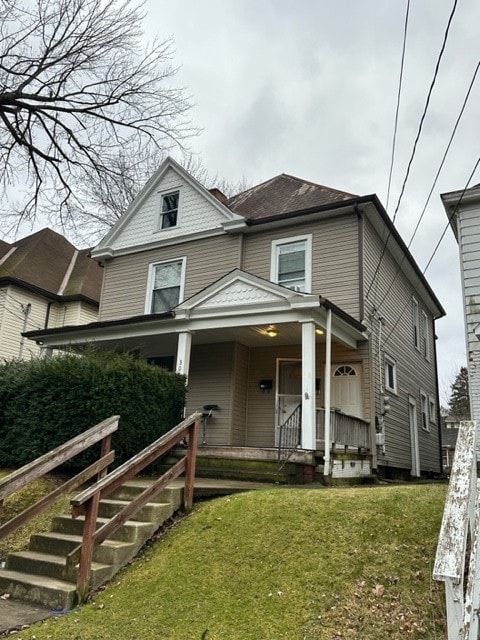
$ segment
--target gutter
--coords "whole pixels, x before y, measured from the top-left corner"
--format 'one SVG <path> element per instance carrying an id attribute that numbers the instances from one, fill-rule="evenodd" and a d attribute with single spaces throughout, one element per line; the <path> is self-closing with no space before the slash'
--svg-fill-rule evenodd
<path id="1" fill-rule="evenodd" d="M 55 302 L 61 302 L 84 301 L 98 308 L 99 306 L 99 301 L 82 294 L 78 294 L 62 295 L 53 293 L 36 285 L 34 285 L 20 279 L 10 276 L 0 277 L 0 286 L 6 284 L 13 284 L 30 291 L 34 292 Z"/>

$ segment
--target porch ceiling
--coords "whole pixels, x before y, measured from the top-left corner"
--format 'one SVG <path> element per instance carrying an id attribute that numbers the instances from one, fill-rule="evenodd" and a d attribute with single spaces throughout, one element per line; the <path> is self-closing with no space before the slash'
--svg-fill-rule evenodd
<path id="1" fill-rule="evenodd" d="M 206 329 L 192 332 L 192 345 L 214 344 L 228 342 L 239 342 L 250 348 L 273 346 L 298 345 L 302 342 L 301 326 L 298 322 L 274 324 L 277 335 L 272 337 L 263 333 L 270 325 L 266 324 L 253 327 L 246 326 Z M 158 334 L 154 334 L 110 339 L 98 337 L 93 341 L 95 345 L 105 348 L 133 350 L 138 351 L 145 355 L 156 355 L 176 353 L 178 333 Z M 325 335 L 316 335 L 316 343 L 325 342 Z"/>

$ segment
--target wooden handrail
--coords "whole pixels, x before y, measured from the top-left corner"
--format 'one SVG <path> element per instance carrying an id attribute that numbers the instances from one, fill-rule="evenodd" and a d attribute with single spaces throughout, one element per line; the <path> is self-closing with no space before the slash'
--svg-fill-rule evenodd
<path id="1" fill-rule="evenodd" d="M 70 552 L 67 558 L 67 567 L 79 562 L 79 570 L 77 584 L 77 594 L 80 601 L 84 600 L 88 594 L 94 549 L 135 514 L 174 479 L 185 472 L 184 505 L 186 510 L 192 509 L 197 443 L 202 413 L 196 412 L 172 429 L 112 472 L 100 479 L 93 485 L 71 499 L 73 517 L 85 515 L 82 543 Z M 117 488 L 154 462 L 180 442 L 184 437 L 188 437 L 188 448 L 184 457 L 100 528 L 96 529 L 99 504 L 100 500 L 108 496 Z"/>
<path id="2" fill-rule="evenodd" d="M 111 439 L 112 433 L 118 429 L 119 416 L 112 416 L 79 435 L 62 444 L 0 480 L 0 515 L 3 509 L 4 499 L 29 483 L 42 477 L 65 462 L 98 442 L 102 440 L 102 449 L 100 459 L 17 515 L 0 527 L 0 539 L 6 536 L 42 512 L 60 496 L 77 488 L 96 474 L 101 476 L 114 459 L 114 452 L 110 450 Z"/>

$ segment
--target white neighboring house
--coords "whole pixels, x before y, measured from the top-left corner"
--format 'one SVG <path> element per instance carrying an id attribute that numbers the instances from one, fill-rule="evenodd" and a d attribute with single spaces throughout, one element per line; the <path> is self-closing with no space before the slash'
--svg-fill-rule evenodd
<path id="1" fill-rule="evenodd" d="M 446 193 L 441 196 L 449 221 L 458 243 L 459 247 L 465 322 L 466 340 L 468 359 L 471 418 L 480 426 L 480 183 L 466 190 L 462 190 Z"/>
<path id="2" fill-rule="evenodd" d="M 97 319 L 104 270 L 89 255 L 89 249 L 78 250 L 63 236 L 50 229 L 46 228 L 12 243 L 0 241 L 0 362 L 13 359 L 23 359 L 39 355 L 41 346 L 23 338 L 22 332 L 37 329 L 93 322 Z"/>

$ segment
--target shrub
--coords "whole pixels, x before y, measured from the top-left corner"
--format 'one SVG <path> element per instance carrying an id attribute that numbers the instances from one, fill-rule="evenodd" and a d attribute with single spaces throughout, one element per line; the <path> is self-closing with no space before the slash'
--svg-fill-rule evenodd
<path id="1" fill-rule="evenodd" d="M 183 377 L 147 363 L 129 354 L 119 354 L 111 352 L 90 351 L 80 356 L 70 352 L 53 358 L 7 363 L 0 366 L 0 465 L 4 467 L 18 467 L 32 460 L 110 416 L 116 414 L 120 415 L 119 431 L 112 438 L 116 453 L 115 465 L 119 465 L 180 422 L 185 401 L 185 382 Z M 92 450 L 79 455 L 64 467 L 64 471 L 76 471 L 94 460 L 98 453 Z"/>

